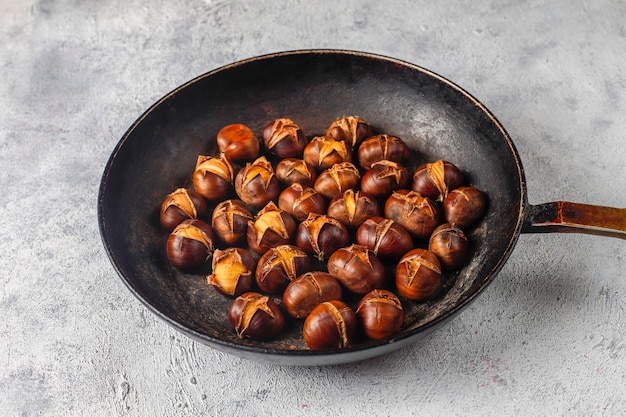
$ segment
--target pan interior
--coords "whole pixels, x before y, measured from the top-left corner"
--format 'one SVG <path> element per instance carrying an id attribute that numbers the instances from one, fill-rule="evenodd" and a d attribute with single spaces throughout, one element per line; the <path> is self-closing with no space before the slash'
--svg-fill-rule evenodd
<path id="1" fill-rule="evenodd" d="M 231 123 L 245 123 L 259 136 L 264 125 L 275 118 L 288 117 L 297 122 L 309 137 L 322 133 L 334 118 L 344 115 L 358 115 L 368 121 L 376 132 L 394 134 L 404 139 L 415 152 L 410 168 L 425 162 L 446 158 L 468 174 L 469 182 L 485 192 L 489 202 L 488 215 L 468 233 L 474 245 L 474 255 L 470 264 L 460 272 L 448 276 L 449 289 L 443 298 L 424 304 L 405 303 L 407 321 L 397 340 L 410 339 L 462 307 L 492 279 L 508 256 L 518 235 L 525 197 L 523 173 L 515 149 L 499 123 L 475 100 L 456 86 L 428 71 L 396 60 L 366 54 L 335 51 L 301 51 L 254 58 L 207 73 L 171 92 L 142 115 L 119 142 L 105 169 L 99 196 L 99 223 L 106 250 L 119 274 L 134 294 L 157 314 L 182 331 L 212 346 L 262 354 L 313 355 L 302 342 L 297 324 L 292 324 L 284 338 L 262 343 L 237 338 L 228 322 L 226 312 L 231 301 L 206 285 L 205 274 L 186 274 L 171 268 L 165 254 L 166 232 L 159 227 L 158 210 L 165 196 L 178 187 L 191 186 L 191 176 L 198 154 L 216 154 L 215 135 L 220 128 Z M 366 350 L 386 342 L 364 342 L 352 349 Z"/>

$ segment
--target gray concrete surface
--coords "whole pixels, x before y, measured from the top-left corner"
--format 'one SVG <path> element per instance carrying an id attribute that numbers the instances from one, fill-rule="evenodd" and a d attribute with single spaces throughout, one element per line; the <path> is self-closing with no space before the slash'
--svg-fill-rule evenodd
<path id="1" fill-rule="evenodd" d="M 422 65 L 460 84 L 492 110 L 513 137 L 525 165 L 531 204 L 560 199 L 618 207 L 626 207 L 626 3 L 618 0 L 426 1 L 181 0 L 177 1 L 97 0 L 0 0 L 0 281 L 0 416 L 465 416 L 626 416 L 626 241 L 585 235 L 523 235 L 500 276 L 472 306 L 441 330 L 422 341 L 392 354 L 361 363 L 330 367 L 290 368 L 243 360 L 197 344 L 165 325 L 135 299 L 116 275 L 102 247 L 96 219 L 96 201 L 101 173 L 111 152 L 124 131 L 154 101 L 183 82 L 224 64 L 264 53 L 303 48 L 341 48 L 379 53 Z"/>

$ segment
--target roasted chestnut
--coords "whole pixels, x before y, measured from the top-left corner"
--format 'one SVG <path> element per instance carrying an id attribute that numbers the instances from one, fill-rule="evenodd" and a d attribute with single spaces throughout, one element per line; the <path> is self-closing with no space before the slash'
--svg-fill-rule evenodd
<path id="1" fill-rule="evenodd" d="M 413 243 L 412 236 L 398 223 L 393 220 L 377 216 L 365 220 L 359 227 L 356 232 L 356 242 L 361 245 L 365 246 L 376 254 L 381 260 L 398 260 L 407 252 L 413 248 Z"/>
<path id="2" fill-rule="evenodd" d="M 229 160 L 242 162 L 252 161 L 258 157 L 260 150 L 260 144 L 258 139 L 248 127 L 242 124 L 231 124 L 223 127 L 217 134 L 216 141 L 221 153 L 225 155 Z"/>
<path id="3" fill-rule="evenodd" d="M 282 184 L 289 185 L 295 183 L 299 183 L 305 186 L 312 186 L 317 174 L 313 165 L 306 163 L 303 159 L 291 158 L 286 158 L 278 162 L 275 171 L 276 176 Z"/>
<path id="4" fill-rule="evenodd" d="M 237 174 L 235 178 L 235 191 L 241 200 L 252 207 L 257 209 L 263 207 L 268 203 L 276 200 L 280 192 L 280 185 L 271 164 L 263 155 L 251 163 L 247 163 Z"/>
<path id="5" fill-rule="evenodd" d="M 246 337 L 257 340 L 265 340 L 273 338 L 279 335 L 285 327 L 285 317 L 276 303 L 267 296 L 254 292 L 248 292 L 241 295 L 234 300 L 231 305 L 228 312 L 228 317 L 231 324 L 240 338 Z"/>
<path id="6" fill-rule="evenodd" d="M 480 190 L 475 187 L 469 186 L 462 186 L 449 192 L 448 196 L 443 200 L 443 210 L 444 216 L 447 222 L 455 225 L 461 228 L 465 228 L 472 225 L 483 216 L 486 210 L 486 200 L 484 195 Z"/>
<path id="7" fill-rule="evenodd" d="M 218 157 L 199 155 L 193 175 L 193 183 L 195 188 L 202 196 L 211 201 L 221 200 L 226 196 L 231 189 L 233 183 L 234 175 L 233 167 L 226 157 L 222 156 Z"/>
<path id="8" fill-rule="evenodd" d="M 206 202 L 203 196 L 194 190 L 182 188 L 179 188 L 167 195 L 161 205 L 160 214 L 160 223 L 163 228 L 171 231 L 184 220 L 197 218 L 204 215 L 207 210 Z"/>
<path id="9" fill-rule="evenodd" d="M 380 215 L 380 212 L 377 200 L 372 196 L 366 193 L 349 189 L 342 194 L 335 197 L 330 201 L 326 214 L 330 217 L 335 218 L 342 222 L 348 229 L 355 229 L 369 218 Z"/>
<path id="10" fill-rule="evenodd" d="M 330 137 L 336 140 L 341 140 L 346 142 L 353 148 L 357 146 L 366 138 L 372 135 L 372 129 L 366 121 L 360 117 L 356 116 L 343 116 L 334 120 L 327 129 L 326 136 Z"/>
<path id="11" fill-rule="evenodd" d="M 415 191 L 403 190 L 393 191 L 391 196 L 386 201 L 384 209 L 385 217 L 395 221 L 401 225 L 410 233 L 419 239 L 428 239 L 435 228 L 439 225 L 440 217 L 440 210 L 435 202 L 431 199 L 423 196 Z"/>
<path id="12" fill-rule="evenodd" d="M 396 266 L 395 275 L 396 288 L 399 294 L 414 302 L 421 302 L 433 297 L 438 293 L 441 287 L 441 266 L 439 260 L 435 254 L 425 249 L 417 248 L 410 251 L 404 255 Z"/>
<path id="13" fill-rule="evenodd" d="M 295 318 L 300 319 L 306 318 L 313 309 L 322 302 L 341 299 L 342 293 L 341 285 L 334 277 L 326 272 L 320 271 L 313 271 L 304 273 L 288 284 L 283 294 L 283 301 L 285 308 L 289 315 Z"/>
<path id="14" fill-rule="evenodd" d="M 312 166 L 319 172 L 329 168 L 336 163 L 347 162 L 351 162 L 352 154 L 350 146 L 344 141 L 335 139 L 325 136 L 316 136 L 308 143 L 303 152 L 303 159 Z"/>
<path id="15" fill-rule="evenodd" d="M 214 249 L 214 234 L 210 225 L 199 219 L 188 219 L 179 224 L 170 234 L 167 240 L 167 256 L 172 266 L 185 270 L 192 270 L 204 265 L 212 256 Z"/>
<path id="16" fill-rule="evenodd" d="M 272 153 L 280 158 L 301 157 L 307 142 L 305 135 L 302 130 L 293 120 L 286 118 L 279 118 L 266 125 L 263 131 L 263 137 L 266 148 Z"/>
<path id="17" fill-rule="evenodd" d="M 438 160 L 431 163 L 427 163 L 420 166 L 414 171 L 412 179 L 412 190 L 417 192 L 436 201 L 443 201 L 446 197 L 449 191 L 464 185 L 464 176 L 461 170 L 455 165 L 450 162 L 442 160 Z"/>
<path id="18" fill-rule="evenodd" d="M 245 237 L 247 233 L 248 224 L 254 217 L 246 205 L 241 200 L 229 199 L 218 204 L 213 211 L 212 216 L 212 228 L 220 240 L 229 246 L 235 246 L 239 245 L 245 241 Z"/>
<path id="19" fill-rule="evenodd" d="M 403 323 L 404 317 L 404 313 L 402 305 L 398 297 L 390 291 L 382 289 L 375 289 L 364 296 L 360 301 L 356 309 L 356 315 L 363 331 L 367 337 L 377 340 L 384 340 L 389 339 L 399 331 Z"/>
<path id="20" fill-rule="evenodd" d="M 281 209 L 274 203 L 270 201 L 265 207 L 258 212 L 253 221 L 248 222 L 247 238 L 247 242 L 250 249 L 259 254 L 263 254 L 270 248 L 286 244 L 290 244 L 297 227 L 295 220 L 290 214 Z"/>
<path id="21" fill-rule="evenodd" d="M 435 254 L 439 259 L 442 267 L 446 270 L 456 270 L 464 266 L 468 259 L 470 252 L 470 246 L 468 238 L 461 229 L 449 223 L 445 223 L 437 227 L 433 232 L 429 242 L 429 250 Z"/>
<path id="22" fill-rule="evenodd" d="M 227 296 L 236 297 L 251 290 L 253 286 L 256 261 L 248 251 L 242 248 L 235 247 L 231 247 L 223 250 L 216 249 L 213 257 L 212 266 L 212 273 L 207 278 L 207 283 L 212 286 L 219 292 Z"/>
<path id="23" fill-rule="evenodd" d="M 319 193 L 325 197 L 331 199 L 347 190 L 352 189 L 359 184 L 361 177 L 358 169 L 350 162 L 340 162 L 321 172 L 315 180 L 313 188 Z"/>
<path id="24" fill-rule="evenodd" d="M 266 293 L 275 294 L 282 293 L 289 283 L 305 272 L 310 270 L 311 266 L 311 262 L 308 256 L 305 252 L 293 245 L 282 245 L 270 249 L 262 255 L 257 264 L 255 275 L 256 282 L 260 290 Z"/>
<path id="25" fill-rule="evenodd" d="M 307 253 L 315 256 L 321 261 L 326 259 L 339 248 L 348 244 L 350 236 L 348 231 L 344 225 L 338 220 L 327 216 L 311 213 L 307 218 L 298 225 L 296 233 L 296 245 L 301 249 Z"/>
<path id="26" fill-rule="evenodd" d="M 323 302 L 315 307 L 307 317 L 304 322 L 303 329 L 303 337 L 306 344 L 313 350 L 345 348 L 349 346 L 356 334 L 358 324 L 354 311 L 344 302 L 337 300 Z"/>
<path id="27" fill-rule="evenodd" d="M 402 139 L 396 136 L 385 134 L 380 134 L 366 138 L 359 146 L 357 152 L 358 163 L 365 170 L 370 169 L 372 164 L 381 160 L 388 160 L 396 162 L 400 164 L 406 164 L 411 156 L 411 150 Z"/>
<path id="28" fill-rule="evenodd" d="M 385 270 L 383 265 L 374 252 L 362 245 L 355 244 L 341 248 L 332 253 L 328 259 L 327 267 L 329 273 L 335 277 L 345 288 L 354 293 L 359 294 L 365 294 L 375 289 L 384 287 L 385 283 Z"/>
<path id="29" fill-rule="evenodd" d="M 314 189 L 297 183 L 293 183 L 282 191 L 278 198 L 278 206 L 293 216 L 298 221 L 302 221 L 306 219 L 310 213 L 323 214 L 326 210 L 326 202 L 323 196 Z"/>
<path id="30" fill-rule="evenodd" d="M 378 198 L 384 198 L 389 196 L 394 191 L 406 188 L 410 178 L 409 170 L 401 164 L 387 160 L 380 160 L 372 164 L 370 168 L 366 171 L 361 180 L 361 190 Z"/>

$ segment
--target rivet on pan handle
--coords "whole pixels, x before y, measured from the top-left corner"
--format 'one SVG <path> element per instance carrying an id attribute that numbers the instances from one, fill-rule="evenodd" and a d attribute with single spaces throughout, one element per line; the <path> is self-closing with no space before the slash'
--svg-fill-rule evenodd
<path id="1" fill-rule="evenodd" d="M 626 209 L 576 203 L 559 201 L 535 205 L 531 205 L 527 207 L 522 233 L 568 232 L 591 234 L 626 239 Z"/>

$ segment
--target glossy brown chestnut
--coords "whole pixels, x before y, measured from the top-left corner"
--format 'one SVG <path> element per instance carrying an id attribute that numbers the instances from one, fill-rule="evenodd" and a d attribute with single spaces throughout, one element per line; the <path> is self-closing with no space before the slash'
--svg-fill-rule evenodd
<path id="1" fill-rule="evenodd" d="M 320 271 L 313 271 L 304 273 L 288 284 L 283 294 L 283 302 L 286 310 L 290 316 L 299 319 L 304 319 L 318 305 L 325 301 L 340 300 L 342 295 L 341 285 L 334 277 L 326 272 Z"/>
<path id="2" fill-rule="evenodd" d="M 182 188 L 179 188 L 167 195 L 161 205 L 160 212 L 160 222 L 162 227 L 167 230 L 172 230 L 184 220 L 197 218 L 204 215 L 207 211 L 206 201 L 203 196 L 194 190 Z"/>
<path id="3" fill-rule="evenodd" d="M 303 337 L 306 344 L 313 350 L 346 348 L 345 347 L 349 346 L 356 334 L 358 324 L 355 313 L 346 303 L 338 300 L 323 302 L 315 307 L 307 317 L 304 322 L 303 329 Z"/>
<path id="4" fill-rule="evenodd" d="M 356 231 L 356 242 L 366 247 L 371 250 L 382 260 L 398 260 L 407 252 L 413 248 L 413 240 L 411 235 L 398 223 L 390 219 L 378 216 L 367 219 L 363 222 Z"/>
<path id="5" fill-rule="evenodd" d="M 207 283 L 221 293 L 231 297 L 236 297 L 246 292 L 250 291 L 253 287 L 256 261 L 248 251 L 242 248 L 232 247 L 222 250 L 216 249 L 213 257 L 212 266 L 212 273 L 207 278 Z"/>
<path id="6" fill-rule="evenodd" d="M 214 248 L 214 233 L 211 228 L 210 225 L 199 219 L 188 219 L 179 224 L 170 234 L 167 240 L 166 250 L 168 259 L 172 266 L 184 270 L 192 270 L 204 265 L 210 259 L 213 254 Z"/>
<path id="7" fill-rule="evenodd" d="M 435 254 L 439 259 L 442 267 L 446 270 L 457 270 L 464 266 L 468 260 L 470 252 L 470 246 L 468 238 L 461 229 L 448 223 L 445 223 L 436 228 L 432 234 L 429 241 L 429 250 Z"/>
<path id="8" fill-rule="evenodd" d="M 360 117 L 356 116 L 343 116 L 334 120 L 327 129 L 326 136 L 330 137 L 337 140 L 341 140 L 347 142 L 353 149 L 357 146 L 366 138 L 370 137 L 372 134 L 372 129 L 366 121 Z"/>
<path id="9" fill-rule="evenodd" d="M 314 189 L 310 187 L 304 186 L 298 183 L 294 183 L 282 191 L 278 198 L 278 206 L 293 216 L 296 220 L 301 222 L 307 218 L 310 213 L 323 214 L 326 210 L 326 202 L 323 196 Z"/>
<path id="10" fill-rule="evenodd" d="M 340 140 L 336 140 L 326 136 L 316 136 L 308 143 L 303 152 L 303 159 L 312 166 L 319 172 L 329 168 L 336 163 L 347 162 L 351 162 L 352 154 L 350 146 L 344 141 Z"/>
<path id="11" fill-rule="evenodd" d="M 256 340 L 266 340 L 274 338 L 280 334 L 284 328 L 285 324 L 285 317 L 277 305 L 267 296 L 254 292 L 248 292 L 241 295 L 234 300 L 231 305 L 228 312 L 228 317 L 231 324 L 240 338 L 247 337 Z"/>
<path id="12" fill-rule="evenodd" d="M 477 221 L 482 218 L 486 210 L 486 200 L 484 195 L 480 190 L 475 187 L 467 186 L 463 186 L 450 191 L 448 195 L 443 202 L 443 210 L 444 216 L 447 222 L 455 225 L 461 228 L 466 228 L 473 225 Z"/>
<path id="13" fill-rule="evenodd" d="M 246 125 L 240 124 L 230 124 L 222 128 L 217 134 L 216 141 L 220 152 L 225 155 L 229 160 L 241 162 L 254 160 L 258 157 L 260 150 L 260 144 L 258 139 L 250 129 Z"/>
<path id="14" fill-rule="evenodd" d="M 319 193 L 325 197 L 331 199 L 341 194 L 347 190 L 355 188 L 359 183 L 361 179 L 360 173 L 357 167 L 350 162 L 341 162 L 334 165 L 320 173 L 314 183 L 313 188 Z"/>
<path id="15" fill-rule="evenodd" d="M 356 309 L 356 315 L 363 331 L 367 337 L 377 340 L 385 340 L 389 339 L 399 331 L 402 326 L 404 318 L 404 313 L 402 305 L 398 297 L 390 291 L 382 289 L 375 289 L 364 296 L 360 301 Z"/>
<path id="16" fill-rule="evenodd" d="M 232 187 L 234 176 L 233 168 L 228 159 L 222 156 L 218 157 L 199 155 L 193 175 L 193 183 L 195 188 L 202 196 L 211 201 L 223 200 Z"/>
<path id="17" fill-rule="evenodd" d="M 379 216 L 380 212 L 377 199 L 364 192 L 351 190 L 346 191 L 342 194 L 335 197 L 330 201 L 326 214 L 330 217 L 335 218 L 343 223 L 349 229 L 354 229 L 361 225 L 366 220 L 372 217 Z"/>
<path id="18" fill-rule="evenodd" d="M 419 302 L 427 300 L 437 294 L 441 287 L 441 266 L 439 260 L 435 254 L 425 249 L 417 248 L 410 251 L 403 256 L 396 267 L 395 274 L 395 281 L 397 290 L 399 294 L 414 302 Z"/>
<path id="19" fill-rule="evenodd" d="M 442 160 L 438 160 L 431 163 L 427 163 L 420 166 L 414 171 L 412 179 L 412 190 L 417 192 L 436 201 L 443 201 L 450 190 L 457 188 L 464 185 L 464 175 L 458 167 L 450 162 Z"/>
<path id="20" fill-rule="evenodd" d="M 282 245 L 270 249 L 262 255 L 257 264 L 255 275 L 256 282 L 260 290 L 266 293 L 273 294 L 277 294 L 282 293 L 290 282 L 294 280 L 300 275 L 311 269 L 311 262 L 308 256 L 305 252 L 293 245 Z"/>
<path id="21" fill-rule="evenodd" d="M 245 167 L 238 172 L 235 178 L 235 191 L 242 201 L 252 207 L 258 209 L 264 206 L 271 201 L 275 201 L 280 193 L 280 185 L 271 164 L 263 155 L 251 163 L 247 163 Z"/>
<path id="22" fill-rule="evenodd" d="M 388 160 L 396 162 L 403 165 L 407 163 L 411 155 L 411 150 L 403 140 L 396 136 L 385 134 L 380 134 L 366 138 L 360 145 L 357 151 L 358 162 L 361 167 L 366 170 L 370 168 L 373 163 L 382 160 Z"/>
<path id="23" fill-rule="evenodd" d="M 266 148 L 272 153 L 280 158 L 301 157 L 307 142 L 305 135 L 302 130 L 293 120 L 286 118 L 279 118 L 266 125 L 263 131 L 263 137 Z"/>
<path id="24" fill-rule="evenodd" d="M 297 227 L 297 225 L 293 217 L 285 211 L 280 209 L 275 203 L 269 202 L 264 208 L 257 213 L 254 220 L 248 223 L 247 238 L 247 242 L 250 249 L 259 254 L 263 254 L 270 248 L 291 243 L 292 239 Z"/>
<path id="25" fill-rule="evenodd" d="M 338 249 L 329 256 L 327 266 L 328 272 L 336 278 L 345 288 L 354 293 L 359 294 L 365 294 L 375 289 L 384 287 L 386 279 L 384 266 L 375 254 L 365 246 L 354 244 L 350 246 Z"/>
<path id="26" fill-rule="evenodd" d="M 243 201 L 234 199 L 229 199 L 218 204 L 213 211 L 212 216 L 212 228 L 220 240 L 229 246 L 237 246 L 245 243 L 245 239 L 247 232 L 248 222 L 254 219 L 254 217 Z"/>
<path id="27" fill-rule="evenodd" d="M 386 198 L 394 191 L 406 188 L 410 178 L 409 170 L 401 164 L 387 160 L 381 160 L 372 164 L 370 168 L 366 171 L 361 180 L 361 190 L 377 198 Z"/>
<path id="28" fill-rule="evenodd" d="M 385 217 L 395 221 L 401 225 L 410 233 L 419 239 L 428 239 L 435 228 L 439 225 L 440 217 L 440 210 L 435 202 L 431 199 L 423 196 L 415 191 L 403 190 L 393 191 L 391 196 L 386 201 L 384 209 Z"/>
<path id="29" fill-rule="evenodd" d="M 312 186 L 317 174 L 315 168 L 311 165 L 307 163 L 302 159 L 294 158 L 284 158 L 276 165 L 275 173 L 280 182 L 287 186 L 294 183 L 299 183 L 305 186 Z"/>
<path id="30" fill-rule="evenodd" d="M 296 245 L 301 249 L 307 253 L 315 256 L 321 261 L 326 259 L 339 248 L 348 244 L 350 236 L 346 227 L 338 220 L 327 216 L 311 213 L 307 218 L 298 225 L 296 233 Z"/>

